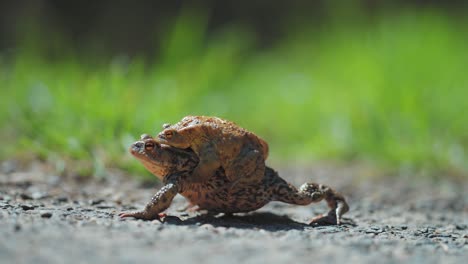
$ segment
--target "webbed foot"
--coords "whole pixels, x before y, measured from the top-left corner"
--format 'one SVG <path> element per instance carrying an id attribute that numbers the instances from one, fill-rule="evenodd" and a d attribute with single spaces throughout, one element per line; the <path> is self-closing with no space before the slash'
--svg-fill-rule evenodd
<path id="1" fill-rule="evenodd" d="M 334 205 L 330 211 L 325 215 L 321 215 L 314 218 L 312 220 L 309 224 L 312 225 L 340 225 L 342 222 L 342 215 L 349 211 L 349 207 L 345 200 L 344 200 L 341 196 L 337 197 L 328 198 L 333 200 L 326 201 L 330 204 L 328 205 L 333 204 Z"/>
<path id="2" fill-rule="evenodd" d="M 164 213 L 160 213 L 155 215 L 149 214 L 147 212 L 143 211 L 136 211 L 134 212 L 122 212 L 117 215 L 121 218 L 123 218 L 132 217 L 136 219 L 149 220 L 157 220 L 161 221 L 168 216 Z"/>

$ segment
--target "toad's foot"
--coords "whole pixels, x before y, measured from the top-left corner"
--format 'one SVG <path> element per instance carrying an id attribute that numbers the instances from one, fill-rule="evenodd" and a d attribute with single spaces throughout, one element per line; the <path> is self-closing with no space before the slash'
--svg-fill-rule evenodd
<path id="1" fill-rule="evenodd" d="M 168 183 L 156 193 L 142 211 L 131 212 L 125 213 L 121 213 L 118 215 L 122 218 L 129 217 L 133 217 L 137 219 L 150 220 L 161 219 L 164 214 L 160 214 L 169 207 L 173 199 L 178 193 L 178 187 L 176 183 Z"/>
<path id="2" fill-rule="evenodd" d="M 326 217 L 328 218 L 335 219 L 335 223 L 338 225 L 341 225 L 342 215 L 349 211 L 349 206 L 346 201 L 345 198 L 334 190 L 328 187 L 323 185 L 319 185 L 322 189 L 325 197 L 323 198 L 325 199 L 327 203 L 329 208 L 331 209 L 328 213 Z M 315 218 L 311 221 L 314 222 Z"/>
<path id="3" fill-rule="evenodd" d="M 336 200 L 335 201 L 337 205 L 335 209 L 331 209 L 326 215 L 320 215 L 316 217 L 315 216 L 309 224 L 312 225 L 341 225 L 342 215 L 345 213 L 349 210 L 349 208 L 345 200 Z"/>
<path id="4" fill-rule="evenodd" d="M 122 212 L 117 215 L 121 218 L 133 217 L 137 219 L 148 220 L 161 220 L 167 217 L 168 216 L 164 213 L 160 213 L 156 215 L 157 216 L 147 214 L 145 211 L 138 211 L 134 212 L 126 212 L 128 213 Z"/>
<path id="5" fill-rule="evenodd" d="M 301 186 L 299 190 L 298 190 L 293 186 L 282 179 L 280 179 L 274 183 L 273 198 L 276 200 L 297 205 L 307 205 L 311 203 L 318 202 L 325 199 L 330 209 L 327 215 L 317 217 L 312 220 L 311 224 L 330 224 L 337 225 L 341 224 L 342 215 L 349 211 L 349 207 L 343 196 L 327 186 L 315 183 L 306 183 Z"/>

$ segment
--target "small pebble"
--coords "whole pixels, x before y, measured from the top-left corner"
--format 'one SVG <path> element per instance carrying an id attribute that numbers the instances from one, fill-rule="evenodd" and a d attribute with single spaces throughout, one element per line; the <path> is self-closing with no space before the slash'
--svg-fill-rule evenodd
<path id="1" fill-rule="evenodd" d="M 41 217 L 44 218 L 51 218 L 53 214 L 50 212 L 43 212 L 42 214 L 41 212 Z"/>
<path id="2" fill-rule="evenodd" d="M 7 195 L 3 195 L 2 198 L 3 201 L 7 202 L 12 200 L 11 196 Z"/>
<path id="3" fill-rule="evenodd" d="M 429 229 L 427 228 L 421 228 L 423 229 L 419 229 L 419 232 L 424 234 L 429 232 Z"/>
<path id="4" fill-rule="evenodd" d="M 60 196 L 55 199 L 56 201 L 61 203 L 66 202 L 68 201 L 68 197 L 66 196 Z"/>
<path id="5" fill-rule="evenodd" d="M 97 205 L 96 208 L 101 209 L 109 209 L 114 208 L 116 207 L 111 205 L 105 204 L 101 204 L 103 205 Z"/>
<path id="6" fill-rule="evenodd" d="M 32 193 L 31 197 L 35 200 L 47 198 L 49 197 L 49 194 L 45 193 L 46 192 L 41 192 L 37 191 L 37 192 Z"/>
<path id="7" fill-rule="evenodd" d="M 13 206 L 7 203 L 2 203 L 4 202 L 0 203 L 0 208 L 5 209 L 12 208 Z"/>
<path id="8" fill-rule="evenodd" d="M 91 199 L 89 203 L 92 205 L 97 205 L 105 201 L 103 200 L 105 199 L 93 199 L 92 201 Z"/>
<path id="9" fill-rule="evenodd" d="M 21 193 L 20 196 L 21 199 L 26 200 L 31 200 L 34 198 L 30 195 L 25 193 Z"/>
<path id="10" fill-rule="evenodd" d="M 27 204 L 23 204 L 21 205 L 20 205 L 22 209 L 26 211 L 29 210 L 34 210 L 35 207 L 32 205 Z"/>

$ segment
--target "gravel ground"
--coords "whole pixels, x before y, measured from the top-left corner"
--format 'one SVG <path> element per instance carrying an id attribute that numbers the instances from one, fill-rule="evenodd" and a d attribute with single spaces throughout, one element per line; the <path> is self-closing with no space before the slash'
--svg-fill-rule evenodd
<path id="1" fill-rule="evenodd" d="M 109 172 L 110 176 L 103 179 L 55 176 L 46 164 L 34 163 L 21 169 L 9 160 L 1 165 L 0 181 L 0 263 L 113 263 L 155 262 L 167 263 L 171 261 L 214 263 L 300 263 L 321 262 L 398 263 L 402 262 L 421 263 L 460 263 L 468 258 L 468 203 L 467 182 L 416 180 L 403 177 L 371 178 L 372 172 L 351 168 L 324 167 L 318 168 L 290 167 L 278 171 L 282 176 L 298 186 L 304 182 L 311 181 L 327 184 L 342 192 L 348 199 L 351 209 L 345 216 L 345 224 L 340 226 L 324 226 L 314 227 L 307 225 L 312 217 L 327 211 L 324 203 L 302 207 L 273 202 L 253 213 L 230 216 L 204 214 L 200 212 L 181 212 L 177 210 L 185 205 L 184 197 L 177 196 L 164 222 L 121 219 L 116 215 L 122 211 L 142 208 L 159 187 L 157 182 L 141 183 L 118 172 Z"/>

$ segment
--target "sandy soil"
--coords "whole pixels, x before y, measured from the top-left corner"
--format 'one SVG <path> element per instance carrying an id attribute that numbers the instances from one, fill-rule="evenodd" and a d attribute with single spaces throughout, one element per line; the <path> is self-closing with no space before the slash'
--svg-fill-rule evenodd
<path id="1" fill-rule="evenodd" d="M 349 168 L 324 167 L 318 168 L 291 167 L 278 170 L 282 176 L 298 186 L 304 182 L 311 181 L 327 184 L 342 192 L 347 198 L 351 208 L 345 219 L 345 225 L 312 227 L 307 224 L 313 216 L 327 211 L 325 203 L 302 207 L 278 203 L 271 203 L 256 212 L 231 216 L 217 215 L 207 215 L 200 212 L 181 212 L 177 210 L 185 206 L 185 199 L 179 195 L 167 212 L 168 216 L 164 222 L 121 219 L 116 215 L 122 211 L 142 208 L 159 187 L 157 182 L 141 183 L 118 172 L 109 172 L 109 176 L 103 179 L 56 176 L 46 165 L 35 162 L 22 169 L 10 160 L 1 163 L 0 180 L 0 263 L 169 263 L 174 261 L 201 263 L 331 263 L 398 263 L 402 262 L 421 263 L 462 263 L 468 256 L 468 183 L 445 180 L 436 182 L 425 179 L 413 179 L 409 176 L 367 179 L 363 175 L 373 173 Z"/>

